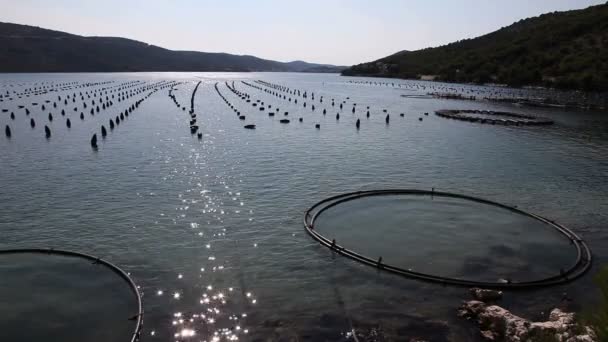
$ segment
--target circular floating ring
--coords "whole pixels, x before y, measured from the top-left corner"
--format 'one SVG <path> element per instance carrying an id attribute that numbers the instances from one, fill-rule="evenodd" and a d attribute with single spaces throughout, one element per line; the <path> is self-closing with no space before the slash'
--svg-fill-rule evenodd
<path id="1" fill-rule="evenodd" d="M 129 318 L 136 321 L 134 330 L 129 341 L 132 342 L 136 342 L 139 338 L 139 337 L 143 323 L 143 307 L 141 297 L 142 297 L 137 286 L 127 273 L 117 266 L 107 261 L 89 254 L 88 254 L 66 250 L 37 248 L 26 248 L 22 249 L 10 249 L 0 250 L 0 255 L 13 254 L 51 254 L 79 258 L 89 260 L 96 264 L 104 266 L 116 274 L 127 283 L 131 291 L 136 296 L 137 310 L 137 314 Z"/>
<path id="2" fill-rule="evenodd" d="M 507 112 L 483 110 L 439 110 L 434 113 L 440 117 L 464 121 L 482 123 L 482 124 L 519 125 L 537 126 L 544 125 L 550 125 L 554 123 L 552 120 L 540 117 L 515 113 Z M 495 118 L 497 117 L 504 117 L 502 118 Z"/>
<path id="3" fill-rule="evenodd" d="M 521 289 L 551 286 L 570 282 L 580 277 L 590 268 L 592 261 L 592 254 L 585 241 L 569 229 L 562 225 L 543 217 L 511 206 L 472 196 L 445 192 L 410 189 L 387 189 L 385 190 L 375 190 L 351 192 L 330 197 L 316 203 L 306 211 L 303 220 L 305 228 L 310 235 L 320 243 L 333 251 L 356 261 L 388 272 L 415 279 L 447 285 L 504 289 Z M 410 270 L 383 263 L 382 258 L 376 259 L 363 255 L 339 245 L 336 240 L 329 239 L 315 230 L 315 222 L 319 215 L 328 209 L 345 202 L 360 198 L 372 196 L 383 196 L 386 195 L 430 195 L 461 199 L 498 207 L 539 221 L 553 228 L 572 243 L 576 250 L 576 261 L 567 269 L 563 269 L 559 274 L 537 280 L 517 282 L 506 281 L 498 282 L 476 281 L 450 277 L 444 277 Z"/>

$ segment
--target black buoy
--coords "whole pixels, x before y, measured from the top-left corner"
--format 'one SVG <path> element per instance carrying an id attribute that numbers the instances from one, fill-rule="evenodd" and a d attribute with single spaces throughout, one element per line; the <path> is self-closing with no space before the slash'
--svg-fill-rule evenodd
<path id="1" fill-rule="evenodd" d="M 51 136 L 51 131 L 49 127 L 45 125 L 45 134 L 46 138 L 50 138 Z"/>
<path id="2" fill-rule="evenodd" d="M 11 130 L 9 126 L 7 124 L 5 128 L 5 133 L 8 138 L 10 138 L 12 134 L 11 135 Z"/>
<path id="3" fill-rule="evenodd" d="M 71 122 L 69 118 L 67 118 L 66 122 L 66 126 L 69 128 L 71 128 Z"/>
<path id="4" fill-rule="evenodd" d="M 385 119 L 386 124 L 388 124 L 390 119 L 390 115 L 388 113 Z"/>
<path id="5" fill-rule="evenodd" d="M 106 137 L 107 133 L 107 131 L 105 127 L 105 126 L 102 125 L 101 128 L 101 133 L 102 137 Z"/>
<path id="6" fill-rule="evenodd" d="M 359 129 L 360 127 L 360 119 L 357 119 L 356 124 L 356 128 Z"/>
<path id="7" fill-rule="evenodd" d="M 33 129 L 35 126 L 35 121 L 32 117 L 30 120 L 30 124 Z"/>
<path id="8" fill-rule="evenodd" d="M 93 135 L 90 142 L 92 147 L 92 148 L 97 149 L 98 145 L 97 147 L 97 136 L 98 135 L 94 134 Z"/>

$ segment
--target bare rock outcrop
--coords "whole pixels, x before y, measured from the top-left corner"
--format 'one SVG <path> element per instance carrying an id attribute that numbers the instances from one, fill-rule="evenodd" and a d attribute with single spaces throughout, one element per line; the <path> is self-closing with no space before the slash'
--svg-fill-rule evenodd
<path id="1" fill-rule="evenodd" d="M 598 340 L 595 334 L 591 328 L 579 325 L 576 321 L 574 313 L 568 313 L 556 308 L 551 311 L 548 321 L 542 322 L 532 322 L 516 315 L 505 309 L 496 305 L 488 305 L 482 301 L 474 300 L 463 303 L 459 310 L 459 316 L 476 321 L 480 327 L 482 336 L 488 340 L 493 341 L 521 342 L 536 341 L 579 342 L 597 342 Z"/>

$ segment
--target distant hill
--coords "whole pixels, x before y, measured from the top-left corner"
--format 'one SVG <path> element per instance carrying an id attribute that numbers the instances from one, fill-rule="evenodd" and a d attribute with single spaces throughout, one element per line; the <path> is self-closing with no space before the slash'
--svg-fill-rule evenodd
<path id="1" fill-rule="evenodd" d="M 263 59 L 252 56 L 221 53 L 210 53 L 190 51 L 175 51 L 129 39 L 113 37 L 87 37 L 30 26 L 7 23 L 0 23 L 0 72 L 115 72 L 138 71 L 273 71 L 296 72 L 339 72 L 345 68 L 331 65 L 309 63 L 298 61 L 286 63 Z"/>
<path id="2" fill-rule="evenodd" d="M 403 51 L 373 62 L 356 65 L 343 71 L 343 75 L 351 76 L 356 75 L 407 78 L 431 78 L 451 82 L 494 83 L 507 84 L 513 86 L 534 85 L 573 89 L 596 90 L 608 90 L 608 3 L 579 10 L 549 13 L 536 17 L 525 19 L 491 33 L 472 39 L 463 40 L 443 46 L 415 51 Z"/>

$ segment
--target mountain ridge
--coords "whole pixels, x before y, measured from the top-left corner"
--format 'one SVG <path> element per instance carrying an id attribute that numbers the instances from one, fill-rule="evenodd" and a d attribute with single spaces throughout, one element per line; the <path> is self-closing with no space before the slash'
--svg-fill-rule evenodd
<path id="1" fill-rule="evenodd" d="M 472 39 L 465 39 L 441 46 L 412 51 L 401 51 L 375 61 L 356 65 L 344 70 L 342 74 L 348 76 L 372 76 L 420 79 L 424 77 L 430 77 L 440 81 L 467 83 L 499 83 L 514 86 L 535 85 L 571 89 L 596 90 L 608 90 L 608 3 L 579 10 L 546 13 L 539 16 L 523 19 L 508 26 Z"/>
<path id="2" fill-rule="evenodd" d="M 82 36 L 61 31 L 47 29 L 34 26 L 0 22 L 0 72 L 126 72 L 149 71 L 183 71 L 187 72 L 206 71 L 237 71 L 242 72 L 257 71 L 304 72 L 339 72 L 346 67 L 298 61 L 288 62 L 275 61 L 248 55 L 238 55 L 219 52 L 209 52 L 170 50 L 158 46 L 127 38 L 100 36 Z"/>

